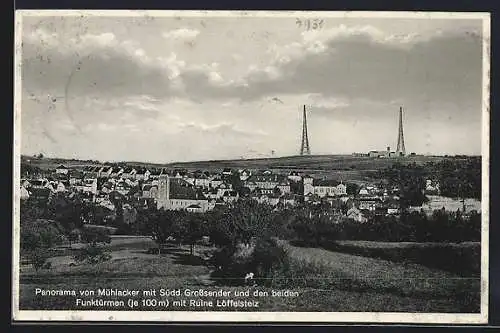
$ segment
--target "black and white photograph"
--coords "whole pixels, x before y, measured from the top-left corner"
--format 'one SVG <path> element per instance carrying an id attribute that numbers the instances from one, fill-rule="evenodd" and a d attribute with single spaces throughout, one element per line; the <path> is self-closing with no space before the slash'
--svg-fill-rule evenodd
<path id="1" fill-rule="evenodd" d="M 14 320 L 45 321 L 153 321 L 414 323 L 473 324 L 488 323 L 489 121 L 490 17 L 489 13 L 282 11 L 185 11 L 19 10 L 15 18 L 15 70 L 12 306 Z"/>

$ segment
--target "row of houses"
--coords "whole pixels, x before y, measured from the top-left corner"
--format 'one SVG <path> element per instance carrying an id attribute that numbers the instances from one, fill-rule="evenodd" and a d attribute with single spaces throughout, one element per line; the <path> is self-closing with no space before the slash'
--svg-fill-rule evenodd
<path id="1" fill-rule="evenodd" d="M 355 199 L 347 193 L 347 186 L 341 181 L 318 179 L 295 172 L 284 174 L 274 173 L 270 170 L 258 171 L 224 169 L 220 172 L 213 173 L 200 171 L 190 172 L 183 170 L 152 169 L 125 167 L 101 166 L 89 166 L 81 169 L 69 168 L 62 165 L 55 169 L 55 174 L 46 179 L 25 180 L 22 191 L 23 197 L 27 197 L 43 188 L 50 193 L 59 192 L 80 192 L 89 194 L 94 202 L 112 209 L 113 205 L 108 197 L 119 194 L 128 200 L 167 209 L 183 209 L 194 212 L 206 212 L 220 205 L 226 205 L 239 200 L 242 192 L 233 188 L 234 175 L 238 177 L 242 188 L 246 189 L 245 196 L 257 201 L 275 206 L 292 206 L 302 202 L 313 204 L 326 203 L 332 207 L 347 203 L 352 216 L 358 216 L 358 220 L 363 220 L 359 216 L 369 213 L 379 213 L 394 214 L 398 212 L 397 198 L 394 194 L 394 189 L 384 189 L 372 185 L 362 186 Z"/>

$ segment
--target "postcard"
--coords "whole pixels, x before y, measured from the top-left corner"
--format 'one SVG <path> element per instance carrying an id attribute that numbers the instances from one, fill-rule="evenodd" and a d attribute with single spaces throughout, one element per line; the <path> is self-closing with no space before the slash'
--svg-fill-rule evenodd
<path id="1" fill-rule="evenodd" d="M 479 324 L 488 321 L 489 118 L 490 13 L 412 12 L 162 11 L 21 10 L 16 12 L 14 142 L 13 263 L 12 318 L 16 321 L 266 322 Z"/>

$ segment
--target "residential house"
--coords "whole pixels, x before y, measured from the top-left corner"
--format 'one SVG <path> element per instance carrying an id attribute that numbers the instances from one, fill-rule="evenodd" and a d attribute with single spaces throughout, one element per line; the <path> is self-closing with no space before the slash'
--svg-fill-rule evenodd
<path id="1" fill-rule="evenodd" d="M 302 180 L 302 176 L 297 172 L 293 171 L 292 172 L 291 171 L 287 177 L 290 180 L 294 182 L 300 182 Z"/>
<path id="2" fill-rule="evenodd" d="M 185 173 L 182 179 L 184 179 L 188 184 L 189 182 L 189 184 L 194 186 L 195 185 L 195 181 L 196 179 L 194 175 L 190 173 Z"/>
<path id="3" fill-rule="evenodd" d="M 84 176 L 84 172 L 77 170 L 71 170 L 70 174 L 69 175 L 69 184 L 72 185 L 82 180 Z"/>
<path id="4" fill-rule="evenodd" d="M 56 187 L 55 190 L 57 192 L 65 192 L 69 189 L 70 185 L 69 182 L 61 181 L 59 182 L 58 182 Z"/>
<path id="5" fill-rule="evenodd" d="M 56 169 L 56 173 L 59 174 L 65 174 L 65 175 L 69 173 L 69 169 L 65 166 L 61 164 L 62 165 L 59 165 Z"/>
<path id="6" fill-rule="evenodd" d="M 249 170 L 245 169 L 239 172 L 239 177 L 241 181 L 245 181 L 249 179 L 247 178 L 250 178 L 252 174 Z"/>
<path id="7" fill-rule="evenodd" d="M 290 193 L 286 193 L 288 194 L 281 195 L 279 199 L 280 203 L 284 206 L 294 206 L 297 204 L 297 200 L 296 196 Z"/>
<path id="8" fill-rule="evenodd" d="M 120 167 L 113 167 L 111 172 L 110 174 L 110 178 L 117 178 L 122 176 L 124 169 Z"/>
<path id="9" fill-rule="evenodd" d="M 136 176 L 137 170 L 135 168 L 131 167 L 126 167 L 128 168 L 125 168 L 121 176 L 124 179 L 135 179 L 135 174 Z"/>
<path id="10" fill-rule="evenodd" d="M 106 194 L 112 192 L 114 190 L 114 186 L 115 184 L 110 181 L 106 181 L 108 182 L 103 183 L 100 190 L 101 192 Z"/>
<path id="11" fill-rule="evenodd" d="M 98 204 L 112 211 L 114 211 L 116 207 L 115 206 L 109 199 L 103 199 L 105 200 L 100 200 Z"/>
<path id="12" fill-rule="evenodd" d="M 390 215 L 398 215 L 400 212 L 400 205 L 399 200 L 393 199 L 389 199 L 387 203 L 386 201 L 387 209 L 387 214 Z"/>
<path id="13" fill-rule="evenodd" d="M 220 176 L 218 175 L 214 175 L 210 180 L 210 187 L 215 188 L 219 187 L 220 185 L 224 183 L 224 182 Z"/>
<path id="14" fill-rule="evenodd" d="M 260 203 L 267 204 L 274 206 L 278 205 L 280 202 L 280 195 L 276 194 L 262 194 L 254 196 L 253 195 L 253 199 Z"/>
<path id="15" fill-rule="evenodd" d="M 224 168 L 222 172 L 222 174 L 226 176 L 230 176 L 232 173 L 232 172 L 231 168 Z"/>
<path id="16" fill-rule="evenodd" d="M 277 187 L 280 191 L 281 194 L 286 194 L 291 193 L 291 187 L 289 181 L 286 179 L 282 179 L 277 186 Z"/>
<path id="17" fill-rule="evenodd" d="M 183 170 L 178 169 L 174 170 L 173 174 L 173 178 L 180 178 L 182 179 L 186 177 L 187 176 L 187 172 L 184 170 Z"/>
<path id="18" fill-rule="evenodd" d="M 135 179 L 142 181 L 146 181 L 148 180 L 150 175 L 150 171 L 145 168 L 139 168 L 137 171 Z"/>
<path id="19" fill-rule="evenodd" d="M 206 188 L 210 187 L 210 181 L 209 177 L 202 173 L 196 177 L 194 181 L 194 185 L 197 187 Z"/>
<path id="20" fill-rule="evenodd" d="M 322 180 L 314 180 L 313 184 L 314 188 L 314 193 L 321 197 L 330 196 L 340 196 L 347 195 L 346 186 L 342 183 L 335 180 L 324 179 Z"/>
<path id="21" fill-rule="evenodd" d="M 159 178 L 162 173 L 162 169 L 158 168 L 155 168 L 150 170 L 149 179 L 155 179 L 155 180 L 159 179 Z"/>
<path id="22" fill-rule="evenodd" d="M 114 192 L 115 191 L 125 196 L 126 195 L 130 192 L 131 188 L 132 187 L 125 182 L 126 181 L 122 181 L 115 184 Z"/>
<path id="23" fill-rule="evenodd" d="M 371 194 L 367 191 L 369 190 L 365 187 L 361 187 L 359 190 L 358 195 L 361 196 L 368 196 Z"/>
<path id="24" fill-rule="evenodd" d="M 226 190 L 231 190 L 232 188 L 233 187 L 229 184 L 223 183 L 217 188 L 217 197 L 220 198 L 223 196 Z"/>
<path id="25" fill-rule="evenodd" d="M 248 178 L 246 182 L 251 182 L 255 183 L 258 188 L 263 189 L 273 189 L 277 187 L 282 180 L 283 182 L 283 177 L 279 175 L 275 174 L 265 173 L 264 174 L 254 175 Z M 249 186 L 244 185 L 247 187 Z"/>
<path id="26" fill-rule="evenodd" d="M 335 180 L 325 179 L 318 180 L 311 177 L 304 177 L 304 195 L 311 193 L 318 195 L 319 197 L 334 196 L 343 196 L 347 195 L 346 186 L 341 182 Z"/>
<path id="27" fill-rule="evenodd" d="M 248 180 L 244 182 L 244 187 L 248 188 L 250 191 L 251 192 L 256 191 L 254 190 L 258 187 L 256 183 L 250 180 Z"/>
<path id="28" fill-rule="evenodd" d="M 147 198 L 157 198 L 158 194 L 158 186 L 151 185 L 149 184 L 144 184 L 142 190 L 142 197 Z"/>
<path id="29" fill-rule="evenodd" d="M 135 179 L 131 179 L 127 178 L 123 180 L 123 181 L 131 187 L 134 187 L 139 186 L 139 180 Z"/>
<path id="30" fill-rule="evenodd" d="M 375 196 L 367 196 L 363 197 L 360 197 L 356 199 L 357 203 L 357 207 L 361 210 L 376 211 L 377 207 L 380 207 L 382 203 L 380 198 Z"/>
<path id="31" fill-rule="evenodd" d="M 219 194 L 218 196 L 219 191 L 218 190 L 214 188 L 210 188 L 205 191 L 204 194 L 208 199 L 210 199 L 214 200 L 220 198 Z"/>
<path id="32" fill-rule="evenodd" d="M 425 194 L 430 195 L 439 195 L 440 193 L 440 187 L 438 182 L 430 179 L 427 179 L 426 182 L 425 190 Z"/>
<path id="33" fill-rule="evenodd" d="M 27 190 L 25 186 L 21 186 L 20 189 L 19 195 L 21 200 L 24 200 L 29 199 L 30 195 L 28 190 Z"/>
<path id="34" fill-rule="evenodd" d="M 98 172 L 98 176 L 102 178 L 107 178 L 111 177 L 112 171 L 113 173 L 113 167 L 109 166 L 105 166 L 101 168 L 100 169 Z"/>
<path id="35" fill-rule="evenodd" d="M 231 190 L 226 190 L 223 195 L 222 198 L 225 203 L 231 203 L 235 202 L 239 199 L 239 195 L 237 191 Z"/>
<path id="36" fill-rule="evenodd" d="M 27 188 L 31 186 L 30 182 L 26 179 L 21 179 L 20 184 L 22 186 L 26 188 Z"/>
<path id="37" fill-rule="evenodd" d="M 86 176 L 85 176 L 83 180 L 80 182 L 73 185 L 73 186 L 76 190 L 80 192 L 87 193 L 95 195 L 98 193 L 97 184 L 97 178 L 93 178 Z"/>

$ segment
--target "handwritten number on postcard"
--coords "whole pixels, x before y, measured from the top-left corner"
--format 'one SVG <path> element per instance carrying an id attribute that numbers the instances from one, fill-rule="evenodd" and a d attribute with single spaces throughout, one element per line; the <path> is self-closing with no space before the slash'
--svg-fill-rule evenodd
<path id="1" fill-rule="evenodd" d="M 296 21 L 297 26 L 306 30 L 317 30 L 323 28 L 324 22 L 324 20 L 320 19 L 301 19 L 297 18 Z"/>

